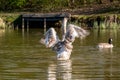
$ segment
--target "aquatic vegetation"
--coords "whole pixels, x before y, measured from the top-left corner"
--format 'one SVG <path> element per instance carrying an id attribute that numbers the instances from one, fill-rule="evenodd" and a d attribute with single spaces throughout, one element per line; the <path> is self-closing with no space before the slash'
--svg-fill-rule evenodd
<path id="1" fill-rule="evenodd" d="M 116 14 L 94 14 L 92 15 L 73 15 L 71 20 L 71 24 L 72 23 L 79 25 L 83 27 L 87 27 L 91 29 L 91 28 L 95 29 L 99 28 L 100 29 L 116 29 L 120 28 L 120 15 Z M 99 19 L 96 18 L 100 17 L 99 18 Z"/>
<path id="2" fill-rule="evenodd" d="M 0 13 L 0 18 L 2 19 L 1 23 L 3 24 L 0 24 L 0 28 L 2 29 L 9 28 L 9 29 L 13 28 L 14 24 L 14 21 L 21 15 L 17 13 Z"/>
<path id="3" fill-rule="evenodd" d="M 5 29 L 6 25 L 5 27 L 5 23 L 1 17 L 0 20 L 0 29 Z"/>

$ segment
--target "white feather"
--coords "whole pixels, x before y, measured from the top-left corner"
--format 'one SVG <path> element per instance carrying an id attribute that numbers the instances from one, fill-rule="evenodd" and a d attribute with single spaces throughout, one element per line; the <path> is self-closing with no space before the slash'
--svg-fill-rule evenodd
<path id="1" fill-rule="evenodd" d="M 82 38 L 88 35 L 89 33 L 85 30 L 78 26 L 71 24 L 69 24 L 66 31 L 65 38 L 60 41 L 58 37 L 54 28 L 50 28 L 45 34 L 45 40 L 44 38 L 45 41 L 44 42 L 46 46 L 47 47 L 51 47 L 53 51 L 55 51 L 57 54 L 57 59 L 60 60 L 65 60 L 69 59 L 73 48 L 72 44 L 74 41 L 76 37 Z"/>
<path id="2" fill-rule="evenodd" d="M 83 38 L 87 36 L 88 34 L 89 36 L 89 32 L 78 26 L 71 24 L 67 25 L 70 26 L 67 28 L 71 27 L 74 28 L 74 29 L 76 33 L 75 37 L 78 37 L 82 39 Z"/>
<path id="3" fill-rule="evenodd" d="M 54 28 L 50 28 L 45 34 L 45 43 L 46 47 L 52 47 L 59 41 L 58 37 Z"/>

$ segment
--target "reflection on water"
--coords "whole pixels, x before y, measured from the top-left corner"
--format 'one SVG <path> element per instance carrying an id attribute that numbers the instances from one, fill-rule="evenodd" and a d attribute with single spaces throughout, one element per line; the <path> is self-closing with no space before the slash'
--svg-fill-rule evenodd
<path id="1" fill-rule="evenodd" d="M 72 80 L 72 69 L 71 60 L 66 60 L 68 61 L 57 61 L 57 64 L 50 64 L 48 68 L 48 80 Z"/>
<path id="2" fill-rule="evenodd" d="M 81 54 L 79 54 L 79 59 L 78 57 L 74 57 L 75 59 L 73 61 L 73 70 L 72 68 L 73 74 L 73 79 L 86 80 L 115 80 L 113 79 L 117 80 L 120 79 L 120 76 L 118 75 L 119 73 L 118 68 L 120 68 L 120 66 L 116 60 L 120 60 L 116 57 L 115 58 L 115 54 L 108 50 L 107 52 L 103 50 L 102 52 L 100 51 L 95 51 L 91 50 L 93 51 L 89 51 L 89 53 Z"/>
<path id="3" fill-rule="evenodd" d="M 113 48 L 100 48 L 98 49 L 100 52 L 107 53 L 112 53 L 113 52 Z"/>
<path id="4" fill-rule="evenodd" d="M 24 31 L 19 30 L 17 31 L 7 31 L 7 30 L 0 33 L 1 34 L 0 38 L 0 80 L 119 80 L 120 78 L 120 53 L 120 32 L 118 29 L 117 31 L 113 30 L 101 30 L 99 33 L 99 37 L 97 33 L 98 30 L 92 30 L 90 35 L 84 39 L 82 40 L 76 39 L 74 43 L 73 42 L 74 47 L 73 51 L 71 55 L 71 59 L 67 61 L 56 61 L 56 57 L 55 59 L 56 54 L 50 49 L 45 48 L 44 46 L 39 43 L 40 38 L 43 36 L 43 30 L 39 30 L 39 29 L 36 30 L 32 29 L 34 30 Z M 112 36 L 113 40 L 113 45 L 114 45 L 113 49 L 102 49 L 100 50 L 95 47 L 99 42 L 107 42 L 109 36 Z"/>

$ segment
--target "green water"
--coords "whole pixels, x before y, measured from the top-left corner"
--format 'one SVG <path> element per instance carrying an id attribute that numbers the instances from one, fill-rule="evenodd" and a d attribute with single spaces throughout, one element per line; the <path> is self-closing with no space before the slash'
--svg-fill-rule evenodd
<path id="1" fill-rule="evenodd" d="M 120 30 L 103 30 L 99 31 L 96 29 L 97 30 L 92 30 L 90 31 L 90 35 L 83 39 L 84 40 L 76 39 L 74 43 L 73 42 L 74 48 L 71 57 L 71 59 L 67 61 L 56 61 L 55 57 L 56 55 L 54 52 L 47 48 L 43 45 L 39 43 L 40 38 L 43 36 L 43 30 L 39 29 L 32 29 L 28 31 L 16 30 L 0 30 L 0 80 L 119 80 L 120 78 Z M 99 50 L 96 48 L 97 43 L 102 42 L 107 42 L 108 37 L 112 37 L 113 39 L 114 48 L 113 49 L 109 49 Z"/>

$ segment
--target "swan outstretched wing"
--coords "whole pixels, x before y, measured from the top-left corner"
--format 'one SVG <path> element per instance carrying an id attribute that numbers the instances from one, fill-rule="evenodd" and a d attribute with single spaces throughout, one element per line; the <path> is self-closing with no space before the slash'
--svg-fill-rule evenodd
<path id="1" fill-rule="evenodd" d="M 46 45 L 46 47 L 53 47 L 59 40 L 59 39 L 54 28 L 50 28 L 45 34 L 44 38 L 41 39 L 41 43 Z"/>
<path id="2" fill-rule="evenodd" d="M 70 42 L 74 42 L 75 38 L 78 37 L 76 38 L 81 38 L 81 39 L 87 36 L 88 34 L 89 36 L 89 32 L 88 32 L 82 28 L 78 26 L 71 24 L 69 24 L 67 28 L 66 35 L 65 36 L 65 40 L 66 40 Z"/>
<path id="3" fill-rule="evenodd" d="M 83 38 L 89 35 L 89 32 L 86 30 L 78 26 L 71 24 L 69 25 L 74 26 L 75 31 L 78 33 L 78 37 L 82 39 Z"/>

